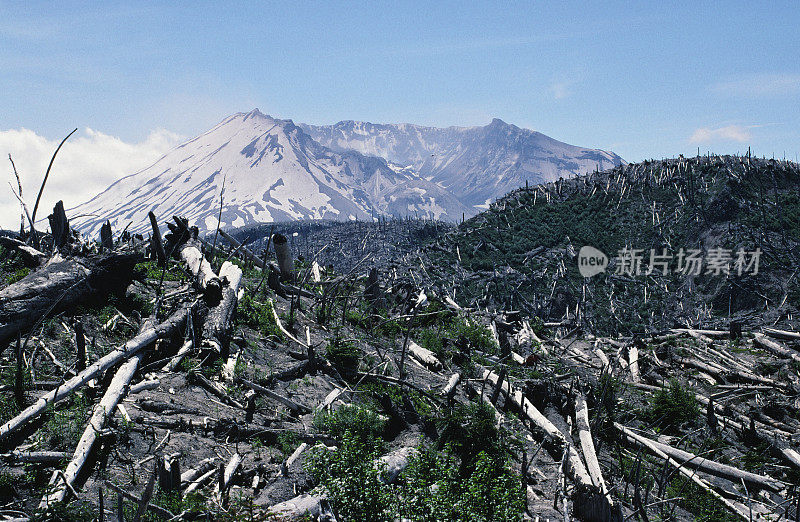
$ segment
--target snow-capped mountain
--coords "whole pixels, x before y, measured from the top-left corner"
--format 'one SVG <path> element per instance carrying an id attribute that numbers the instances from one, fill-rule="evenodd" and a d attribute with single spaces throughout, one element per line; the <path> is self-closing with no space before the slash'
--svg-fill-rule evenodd
<path id="1" fill-rule="evenodd" d="M 261 222 L 307 219 L 368 220 L 378 216 L 413 216 L 443 219 L 474 213 L 445 189 L 433 182 L 421 178 L 409 169 L 390 168 L 385 160 L 351 151 L 335 152 L 319 144 L 290 120 L 279 120 L 256 111 L 238 113 L 226 119 L 209 131 L 173 149 L 148 168 L 119 180 L 94 198 L 71 211 L 75 226 L 90 236 L 95 236 L 104 222 L 109 219 L 116 230 L 121 230 L 130 224 L 129 232 L 145 232 L 148 228 L 147 213 L 152 210 L 161 219 L 168 219 L 174 214 L 185 216 L 203 231 L 216 229 L 220 209 L 220 196 L 223 186 L 221 223 L 223 228 Z"/>
<path id="2" fill-rule="evenodd" d="M 308 219 L 369 220 L 379 216 L 412 216 L 455 221 L 476 214 L 486 203 L 528 182 L 537 183 L 610 167 L 623 161 L 613 153 L 570 146 L 538 133 L 495 120 L 485 127 L 457 128 L 435 128 L 410 125 L 379 125 L 349 121 L 330 126 L 309 126 L 267 116 L 257 110 L 228 117 L 211 130 L 171 150 L 150 167 L 117 181 L 99 195 L 69 212 L 73 225 L 93 238 L 107 219 L 117 231 L 127 228 L 131 233 L 148 231 L 147 213 L 152 210 L 161 221 L 180 214 L 203 231 L 215 230 L 222 200 L 221 226 L 225 228 L 260 222 Z"/>
<path id="3" fill-rule="evenodd" d="M 494 119 L 490 124 L 480 127 L 460 127 L 438 128 L 404 124 L 374 124 L 365 122 L 345 121 L 329 126 L 299 125 L 320 143 L 337 151 L 354 150 L 366 155 L 377 156 L 404 166 L 409 166 L 422 177 L 446 188 L 464 204 L 470 206 L 482 206 L 512 190 L 529 183 L 536 184 L 613 167 L 624 161 L 614 153 L 593 149 L 588 149 L 565 144 L 538 132 L 522 128 Z"/>

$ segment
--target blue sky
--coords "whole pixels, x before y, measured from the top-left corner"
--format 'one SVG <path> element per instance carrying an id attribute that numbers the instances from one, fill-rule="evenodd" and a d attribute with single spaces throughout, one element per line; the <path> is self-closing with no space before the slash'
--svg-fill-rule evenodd
<path id="1" fill-rule="evenodd" d="M 484 125 L 494 117 L 540 131 L 567 143 L 613 150 L 630 161 L 710 150 L 725 154 L 752 148 L 758 154 L 794 157 L 800 150 L 800 8 L 796 2 L 727 2 L 699 3 L 601 2 L 449 3 L 429 2 L 348 2 L 270 3 L 200 2 L 186 3 L 126 2 L 81 3 L 0 2 L 0 131 L 24 128 L 53 141 L 75 127 L 90 128 L 128 143 L 144 143 L 157 128 L 188 137 L 201 133 L 229 114 L 258 107 L 265 113 L 309 123 L 332 123 L 344 119 L 438 125 Z"/>

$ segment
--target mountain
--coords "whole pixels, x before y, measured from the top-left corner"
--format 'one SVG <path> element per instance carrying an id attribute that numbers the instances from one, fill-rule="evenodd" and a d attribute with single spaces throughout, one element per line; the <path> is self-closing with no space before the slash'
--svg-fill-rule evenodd
<path id="1" fill-rule="evenodd" d="M 520 186 L 589 172 L 623 163 L 620 157 L 612 153 L 564 144 L 537 132 L 510 125 L 496 119 L 485 127 L 439 129 L 405 124 L 397 125 L 345 122 L 327 127 L 305 125 L 266 116 L 257 110 L 232 115 L 207 132 L 175 148 L 146 169 L 119 180 L 91 200 L 72 210 L 74 226 L 93 237 L 107 219 L 116 230 L 148 231 L 147 213 L 152 210 L 160 218 L 180 213 L 204 231 L 216 229 L 222 192 L 221 227 L 236 227 L 252 223 L 307 219 L 370 220 L 378 216 L 431 218 L 452 221 L 473 216 L 487 203 Z"/>
<path id="2" fill-rule="evenodd" d="M 393 163 L 412 168 L 422 177 L 440 185 L 449 191 L 467 206 L 485 206 L 493 200 L 527 183 L 536 184 L 610 168 L 625 162 L 615 153 L 565 144 L 536 131 L 524 129 L 495 118 L 490 124 L 480 127 L 456 127 L 440 128 L 403 124 L 376 124 L 346 120 L 330 126 L 299 125 L 320 143 L 337 151 L 353 150 L 368 155 L 381 157 Z"/>
<path id="3" fill-rule="evenodd" d="M 226 119 L 209 131 L 173 149 L 148 168 L 119 180 L 94 198 L 71 211 L 71 215 L 86 216 L 74 218 L 75 227 L 90 235 L 96 235 L 104 222 L 109 219 L 116 230 L 121 230 L 130 224 L 129 232 L 148 231 L 147 213 L 151 210 L 162 219 L 178 213 L 206 231 L 216 228 L 220 210 L 220 195 L 223 188 L 221 223 L 223 227 L 234 227 L 252 223 L 303 219 L 366 220 L 379 215 L 412 216 L 441 219 L 475 213 L 437 184 L 419 177 L 409 169 L 390 168 L 385 160 L 351 151 L 335 152 L 319 144 L 290 120 L 275 119 L 256 110 L 246 113 L 238 113 Z"/>

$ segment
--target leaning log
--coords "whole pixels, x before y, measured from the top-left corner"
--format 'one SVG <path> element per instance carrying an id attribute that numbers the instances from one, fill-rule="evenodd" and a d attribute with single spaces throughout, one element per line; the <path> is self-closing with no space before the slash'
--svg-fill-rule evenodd
<path id="1" fill-rule="evenodd" d="M 582 451 L 592 483 L 601 491 L 606 498 L 610 507 L 614 504 L 604 480 L 600 466 L 598 461 L 592 436 L 591 434 L 586 400 L 583 395 L 579 394 L 576 400 L 575 409 L 576 427 L 577 427 Z"/>
<path id="2" fill-rule="evenodd" d="M 160 338 L 168 336 L 183 326 L 189 313 L 189 308 L 184 308 L 174 313 L 165 321 L 139 334 L 116 349 L 89 366 L 85 370 L 56 388 L 44 394 L 32 405 L 0 427 L 0 442 L 8 439 L 10 435 L 18 431 L 29 422 L 44 413 L 48 406 L 66 398 L 92 379 L 97 378 L 99 374 L 128 359 Z"/>
<path id="3" fill-rule="evenodd" d="M 7 249 L 15 251 L 19 254 L 26 267 L 31 268 L 35 268 L 43 264 L 47 261 L 48 257 L 47 255 L 19 240 L 8 236 L 0 236 L 0 245 Z"/>
<path id="4" fill-rule="evenodd" d="M 222 229 L 219 229 L 219 234 L 229 242 L 235 251 L 239 251 L 246 257 L 256 266 L 262 270 L 266 268 L 264 260 L 255 255 L 253 252 Z"/>
<path id="5" fill-rule="evenodd" d="M 107 419 L 115 410 L 117 405 L 127 392 L 131 381 L 144 355 L 143 351 L 139 352 L 126 361 L 116 372 L 101 400 L 95 407 L 89 422 L 76 447 L 73 457 L 62 474 L 58 469 L 53 475 L 50 482 L 50 487 L 54 489 L 44 496 L 40 504 L 40 509 L 47 509 L 51 504 L 63 501 L 69 488 L 73 488 L 75 480 L 83 468 L 98 437 L 98 433 L 104 428 Z M 152 322 L 148 321 L 143 326 L 139 333 L 152 327 Z"/>
<path id="6" fill-rule="evenodd" d="M 194 284 L 205 294 L 207 298 L 213 302 L 217 302 L 221 299 L 222 289 L 222 283 L 220 279 L 214 272 L 210 264 L 205 258 L 196 243 L 192 241 L 184 244 L 178 247 L 178 256 L 183 262 L 186 268 L 192 275 L 194 279 Z"/>
<path id="7" fill-rule="evenodd" d="M 222 291 L 222 298 L 218 304 L 210 310 L 203 328 L 203 339 L 201 343 L 202 348 L 210 349 L 224 357 L 227 356 L 233 324 L 233 316 L 238 303 L 238 294 L 242 277 L 242 270 L 236 265 L 227 261 L 222 265 L 219 274 L 221 280 L 228 282 Z"/>
<path id="8" fill-rule="evenodd" d="M 677 461 L 664 452 L 652 443 L 649 439 L 641 438 L 629 429 L 618 423 L 614 423 L 614 426 L 626 436 L 628 440 L 641 446 L 667 462 L 676 469 L 683 475 L 692 481 L 723 504 L 734 513 L 746 520 L 751 520 L 751 517 L 741 509 L 726 498 L 720 495 L 716 490 L 712 489 L 708 483 L 697 476 L 695 472 L 691 472 Z"/>
<path id="9" fill-rule="evenodd" d="M 569 471 L 574 481 L 580 485 L 593 488 L 592 481 L 584 465 L 572 444 L 568 443 L 566 436 L 525 397 L 521 391 L 511 386 L 510 381 L 506 380 L 502 385 L 501 390 L 507 398 L 520 410 L 523 415 L 545 433 L 545 435 L 562 449 L 568 452 Z M 495 387 L 500 382 L 499 375 L 489 370 L 484 370 L 483 380 Z"/>
<path id="10" fill-rule="evenodd" d="M 748 486 L 778 492 L 784 490 L 785 484 L 776 479 L 746 471 L 695 455 L 691 453 L 659 442 L 648 438 L 634 432 L 628 428 L 624 432 L 628 438 L 633 439 L 641 446 L 645 447 L 650 444 L 679 462 L 683 466 L 727 479 L 737 484 L 743 480 Z"/>
<path id="11" fill-rule="evenodd" d="M 53 263 L 28 275 L 19 281 L 0 290 L 0 351 L 4 350 L 5 345 L 19 333 L 26 331 L 43 317 L 49 314 L 71 309 L 80 304 L 103 299 L 112 293 L 121 293 L 126 289 L 134 276 L 133 267 L 142 257 L 137 253 L 122 253 L 90 258 L 74 258 Z"/>

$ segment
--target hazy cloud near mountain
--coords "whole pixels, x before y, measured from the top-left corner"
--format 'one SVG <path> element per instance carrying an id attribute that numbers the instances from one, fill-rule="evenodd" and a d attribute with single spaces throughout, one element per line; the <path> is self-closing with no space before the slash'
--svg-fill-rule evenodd
<path id="1" fill-rule="evenodd" d="M 130 143 L 91 128 L 86 128 L 74 135 L 64 144 L 55 161 L 38 210 L 37 220 L 46 219 L 56 201 L 63 199 L 67 209 L 83 202 L 120 178 L 146 168 L 182 141 L 184 137 L 163 129 L 152 130 L 142 142 Z M 0 228 L 18 229 L 20 215 L 19 204 L 8 185 L 10 181 L 16 190 L 16 182 L 8 155 L 12 156 L 23 183 L 24 198 L 31 211 L 49 161 L 62 138 L 51 140 L 25 128 L 0 131 L 0 220 Z"/>
<path id="2" fill-rule="evenodd" d="M 696 129 L 690 138 L 690 142 L 695 144 L 706 143 L 714 143 L 722 141 L 733 141 L 742 143 L 751 140 L 750 127 L 746 127 L 738 125 L 731 125 L 714 129 L 706 127 Z"/>

